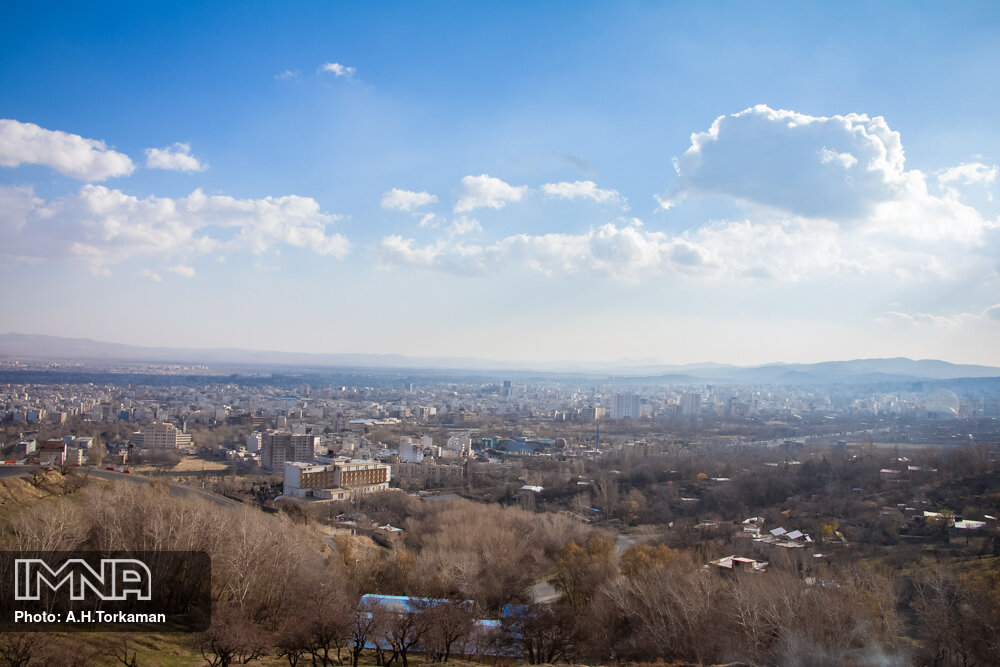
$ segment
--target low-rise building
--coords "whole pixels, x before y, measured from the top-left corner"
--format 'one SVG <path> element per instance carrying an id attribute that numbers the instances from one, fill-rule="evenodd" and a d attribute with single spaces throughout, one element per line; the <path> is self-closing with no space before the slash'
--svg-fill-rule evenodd
<path id="1" fill-rule="evenodd" d="M 390 466 L 376 461 L 362 461 L 340 458 L 329 464 L 288 461 L 284 462 L 284 494 L 297 497 L 308 497 L 328 499 L 342 499 L 353 495 L 388 489 L 391 476 Z"/>
<path id="2" fill-rule="evenodd" d="M 61 465 L 66 461 L 67 445 L 60 439 L 42 440 L 38 446 L 38 455 L 39 463 L 46 465 Z"/>

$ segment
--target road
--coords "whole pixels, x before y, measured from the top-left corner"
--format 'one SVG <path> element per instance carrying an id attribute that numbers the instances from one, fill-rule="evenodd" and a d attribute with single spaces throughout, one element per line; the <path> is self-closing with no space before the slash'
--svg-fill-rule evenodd
<path id="1" fill-rule="evenodd" d="M 241 503 L 210 491 L 195 487 L 172 483 L 168 485 L 171 494 L 180 497 L 199 497 L 222 507 L 234 508 L 243 507 Z M 73 468 L 79 475 L 112 481 L 123 481 L 135 484 L 148 484 L 152 478 L 91 467 Z M 0 478 L 26 476 L 43 466 L 33 465 L 1 465 L 0 470 Z"/>
<path id="2" fill-rule="evenodd" d="M 558 601 L 560 595 L 553 585 L 548 580 L 534 585 L 530 590 L 532 597 L 532 602 L 538 604 L 550 604 Z"/>

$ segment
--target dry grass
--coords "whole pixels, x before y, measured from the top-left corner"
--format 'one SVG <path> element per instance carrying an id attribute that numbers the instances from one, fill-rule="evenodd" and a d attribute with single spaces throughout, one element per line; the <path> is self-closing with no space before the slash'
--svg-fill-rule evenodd
<path id="1" fill-rule="evenodd" d="M 26 505 L 47 497 L 64 495 L 67 491 L 67 478 L 56 469 L 38 467 L 24 477 L 12 477 L 0 479 L 0 508 L 7 510 L 15 506 Z"/>

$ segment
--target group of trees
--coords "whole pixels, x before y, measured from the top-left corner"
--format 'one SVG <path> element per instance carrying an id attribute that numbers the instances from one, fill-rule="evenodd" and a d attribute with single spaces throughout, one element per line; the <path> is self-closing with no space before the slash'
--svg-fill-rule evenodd
<path id="1" fill-rule="evenodd" d="M 521 656 L 530 660 L 538 647 L 549 647 L 540 661 L 549 661 L 554 651 L 564 660 L 597 663 L 613 661 L 644 662 L 657 658 L 702 664 L 736 661 L 764 664 L 836 665 L 877 664 L 993 665 L 1000 652 L 1000 574 L 991 560 L 967 571 L 929 560 L 912 563 L 905 574 L 873 559 L 845 560 L 838 564 L 806 563 L 783 550 L 773 559 L 766 573 L 721 569 L 706 565 L 689 551 L 637 543 L 616 557 L 610 539 L 593 534 L 584 544 L 568 544 L 558 560 L 554 582 L 562 595 L 560 603 L 525 620 L 525 630 L 537 631 L 534 646 L 522 646 Z M 554 645 L 543 630 L 557 627 L 567 645 Z"/>
<path id="2" fill-rule="evenodd" d="M 371 494 L 346 509 L 405 529 L 394 550 L 378 547 L 366 538 L 344 534 L 331 539 L 307 513 L 272 515 L 250 508 L 224 509 L 202 499 L 170 496 L 167 486 L 92 483 L 66 486 L 67 494 L 26 504 L 0 521 L 0 541 L 10 550 L 129 550 L 206 551 L 212 558 L 213 621 L 209 630 L 191 638 L 191 645 L 211 666 L 243 663 L 267 654 L 295 665 L 355 664 L 369 651 L 380 665 L 407 665 L 414 652 L 429 660 L 516 658 L 530 663 L 683 661 L 708 664 L 736 660 L 762 664 L 989 664 L 1000 652 L 1000 578 L 993 558 L 963 569 L 945 561 L 917 560 L 901 568 L 884 559 L 843 556 L 831 564 L 798 550 L 776 549 L 766 573 L 720 570 L 694 550 L 639 542 L 620 552 L 612 536 L 561 512 L 540 514 L 463 500 L 425 502 L 398 492 Z M 60 664 L 59 642 L 38 643 L 23 634 L 0 635 L 0 664 Z M 530 586 L 549 579 L 561 597 L 555 604 L 533 604 Z M 361 597 L 368 593 L 412 596 L 407 604 L 395 605 Z M 138 662 L 127 643 L 108 641 L 124 665 Z M 93 657 L 79 651 L 68 664 L 85 664 Z"/>
<path id="3" fill-rule="evenodd" d="M 343 537 L 337 540 L 337 554 L 350 579 L 366 592 L 440 598 L 475 600 L 485 614 L 495 616 L 508 603 L 528 602 L 527 588 L 548 576 L 561 550 L 573 540 L 582 541 L 590 529 L 574 518 L 560 514 L 534 514 L 515 508 L 481 504 L 465 500 L 431 503 L 397 492 L 369 494 L 353 506 L 332 506 L 329 511 L 362 512 L 379 525 L 389 524 L 403 528 L 404 539 L 394 550 L 372 549 L 369 542 Z"/>

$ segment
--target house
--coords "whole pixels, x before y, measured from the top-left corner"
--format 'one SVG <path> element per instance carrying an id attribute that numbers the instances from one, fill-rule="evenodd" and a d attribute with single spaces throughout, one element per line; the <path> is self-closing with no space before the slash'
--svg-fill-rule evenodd
<path id="1" fill-rule="evenodd" d="M 714 566 L 724 571 L 749 571 L 759 573 L 765 571 L 768 563 L 745 557 L 732 555 L 711 561 L 706 566 Z"/>

